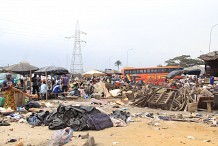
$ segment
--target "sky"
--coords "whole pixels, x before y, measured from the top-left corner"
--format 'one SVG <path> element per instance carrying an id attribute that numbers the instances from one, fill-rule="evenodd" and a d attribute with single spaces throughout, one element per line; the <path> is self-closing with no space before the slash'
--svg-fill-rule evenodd
<path id="1" fill-rule="evenodd" d="M 127 66 L 127 55 L 128 57 L 128 66 L 137 67 L 148 67 L 160 65 L 165 65 L 163 61 L 182 55 L 191 55 L 191 57 L 196 58 L 202 54 L 209 52 L 209 39 L 211 27 L 218 23 L 218 0 L 0 0 L 0 50 L 1 54 L 0 61 L 0 66 L 12 65 L 24 61 L 28 62 L 36 66 L 41 67 L 53 65 L 60 66 L 70 69 L 72 55 L 74 43 L 74 39 L 66 39 L 65 37 L 74 36 L 76 25 L 78 19 L 80 30 L 87 33 L 86 35 L 81 35 L 81 39 L 88 43 L 81 43 L 81 45 L 84 71 L 95 69 L 116 68 L 114 64 L 119 59 L 122 63 L 121 68 Z M 212 30 L 211 51 L 218 50 L 218 26 Z"/>

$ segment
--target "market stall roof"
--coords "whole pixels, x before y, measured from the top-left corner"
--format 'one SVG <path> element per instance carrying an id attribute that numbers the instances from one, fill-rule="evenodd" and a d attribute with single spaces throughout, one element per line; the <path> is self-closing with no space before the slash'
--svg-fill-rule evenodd
<path id="1" fill-rule="evenodd" d="M 199 58 L 205 61 L 209 61 L 218 60 L 218 51 L 215 51 L 205 54 L 199 56 L 198 58 Z"/>
<path id="2" fill-rule="evenodd" d="M 103 76 L 107 74 L 104 73 L 96 70 L 93 70 L 86 72 L 81 75 L 85 76 Z"/>
<path id="3" fill-rule="evenodd" d="M 30 74 L 31 70 L 33 72 L 39 69 L 39 68 L 32 65 L 26 62 L 20 62 L 19 64 L 15 64 L 4 68 L 4 70 L 13 72 L 19 74 L 25 75 Z"/>
<path id="4" fill-rule="evenodd" d="M 46 72 L 48 75 L 52 74 L 57 75 L 68 74 L 69 72 L 66 68 L 54 66 L 49 66 L 41 68 L 34 73 L 39 74 L 45 75 Z"/>
<path id="5" fill-rule="evenodd" d="M 121 72 L 120 71 L 111 69 L 109 69 L 105 70 L 105 73 L 108 74 L 121 74 Z"/>

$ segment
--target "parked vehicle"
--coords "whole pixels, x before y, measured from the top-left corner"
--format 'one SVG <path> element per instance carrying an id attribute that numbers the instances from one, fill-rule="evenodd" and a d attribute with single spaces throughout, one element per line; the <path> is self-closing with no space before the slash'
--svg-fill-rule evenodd
<path id="1" fill-rule="evenodd" d="M 130 82 L 133 78 L 134 79 L 137 81 L 141 80 L 145 83 L 149 83 L 157 85 L 159 85 L 165 82 L 166 77 L 168 74 L 169 73 L 175 70 L 182 70 L 183 68 L 179 66 L 163 66 L 159 67 L 154 67 L 136 68 L 123 68 L 122 71 L 122 75 L 126 77 Z"/>

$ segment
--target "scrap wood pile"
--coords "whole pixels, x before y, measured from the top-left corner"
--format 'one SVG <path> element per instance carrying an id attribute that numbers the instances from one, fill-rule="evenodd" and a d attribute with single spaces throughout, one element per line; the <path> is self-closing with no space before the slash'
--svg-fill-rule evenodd
<path id="1" fill-rule="evenodd" d="M 192 103 L 195 102 L 191 96 L 190 95 L 189 90 L 183 87 L 177 90 L 174 90 L 162 87 L 153 87 L 151 86 L 144 89 L 144 96 L 141 97 L 137 99 L 135 99 L 132 105 L 134 105 L 139 107 L 143 107 L 160 108 L 166 110 L 179 111 L 183 110 L 186 108 L 188 103 Z"/>

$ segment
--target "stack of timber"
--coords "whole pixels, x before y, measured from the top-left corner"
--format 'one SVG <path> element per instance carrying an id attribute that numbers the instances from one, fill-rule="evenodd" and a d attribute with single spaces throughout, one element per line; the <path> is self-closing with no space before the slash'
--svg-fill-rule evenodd
<path id="1" fill-rule="evenodd" d="M 137 99 L 135 99 L 132 105 L 140 107 L 141 107 L 160 108 L 165 110 L 180 111 L 185 109 L 186 107 L 187 109 L 187 104 L 190 103 L 195 102 L 190 95 L 189 90 L 183 87 L 179 89 L 170 89 L 162 87 L 151 87 L 151 89 L 149 89 L 145 90 L 144 95 L 141 97 Z"/>

